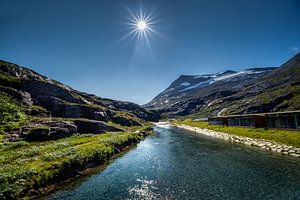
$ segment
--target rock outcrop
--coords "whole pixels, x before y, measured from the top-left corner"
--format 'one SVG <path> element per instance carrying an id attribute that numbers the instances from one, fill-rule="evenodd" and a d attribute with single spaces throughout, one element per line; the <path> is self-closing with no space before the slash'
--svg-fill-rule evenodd
<path id="1" fill-rule="evenodd" d="M 57 139 L 67 137 L 73 135 L 73 134 L 78 132 L 77 127 L 77 126 L 72 123 L 68 121 L 47 121 L 40 123 L 32 124 L 29 126 L 23 128 L 22 132 L 22 136 L 28 141 L 41 141 Z"/>
<path id="2" fill-rule="evenodd" d="M 95 133 L 112 132 L 125 131 L 117 127 L 111 126 L 104 122 L 95 120 L 81 119 L 78 119 L 74 120 L 74 122 L 77 127 L 77 131 L 80 133 Z"/>
<path id="3" fill-rule="evenodd" d="M 69 136 L 75 133 L 100 133 L 108 131 L 123 131 L 122 126 L 141 126 L 144 121 L 159 121 L 160 115 L 156 112 L 147 110 L 134 103 L 113 100 L 99 97 L 95 95 L 75 90 L 70 87 L 59 82 L 48 78 L 37 73 L 27 68 L 11 63 L 0 60 L 0 92 L 3 92 L 17 100 L 24 108 L 27 114 L 30 119 L 35 117 L 39 119 L 39 122 L 27 122 L 22 129 L 7 132 L 15 135 L 12 140 L 18 140 L 20 135 L 30 141 L 56 139 Z M 111 125 L 107 124 L 110 120 Z"/>

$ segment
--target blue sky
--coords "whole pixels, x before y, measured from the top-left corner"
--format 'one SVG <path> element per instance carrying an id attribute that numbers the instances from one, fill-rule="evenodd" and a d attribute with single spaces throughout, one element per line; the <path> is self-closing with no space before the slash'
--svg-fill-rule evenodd
<path id="1" fill-rule="evenodd" d="M 146 103 L 164 89 L 181 74 L 194 74 L 213 73 L 229 69 L 236 70 L 253 67 L 278 66 L 282 64 L 293 55 L 300 51 L 300 1 L 294 0 L 163 0 L 142 1 L 132 0 L 90 0 L 86 1 L 66 0 L 0 0 L 0 59 L 9 61 L 26 66 L 44 75 L 69 85 L 73 88 L 95 94 L 99 96 L 122 100 L 127 100 L 140 104 Z M 153 29 L 158 33 L 149 35 L 149 45 L 135 37 L 123 38 L 130 30 L 128 24 L 130 15 L 126 7 L 135 12 L 142 8 L 145 14 L 152 13 Z"/>

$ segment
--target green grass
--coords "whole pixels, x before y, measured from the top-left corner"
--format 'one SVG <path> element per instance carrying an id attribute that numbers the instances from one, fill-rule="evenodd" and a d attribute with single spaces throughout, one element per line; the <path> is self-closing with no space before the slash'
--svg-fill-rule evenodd
<path id="1" fill-rule="evenodd" d="M 20 104 L 5 93 L 1 92 L 0 93 L 0 134 L 6 131 L 14 130 L 15 129 L 19 129 L 26 119 L 26 114 L 24 113 L 24 109 L 21 104 Z"/>
<path id="2" fill-rule="evenodd" d="M 264 139 L 281 143 L 288 145 L 291 145 L 296 147 L 300 147 L 300 131 L 290 131 L 274 129 L 270 129 L 268 130 L 260 128 L 254 128 L 236 127 L 228 126 L 210 125 L 206 122 L 194 122 L 190 119 L 186 119 L 184 120 L 176 121 L 177 124 L 181 124 L 188 125 L 196 127 L 209 129 L 211 130 L 223 132 L 235 135 L 248 137 L 253 138 Z"/>
<path id="3" fill-rule="evenodd" d="M 86 164 L 91 162 L 102 163 L 108 160 L 117 150 L 140 140 L 142 138 L 138 134 L 126 133 L 106 133 L 108 134 L 94 135 L 78 135 L 53 141 L 37 142 L 27 142 L 23 141 L 11 143 L 6 145 L 0 144 L 0 199 L 7 198 L 18 198 L 24 196 L 31 189 L 37 189 L 56 180 L 62 174 L 70 170 L 79 169 Z"/>
<path id="4" fill-rule="evenodd" d="M 268 112 L 268 110 L 263 111 L 264 108 L 268 108 L 271 105 L 275 106 L 269 109 L 274 109 L 274 111 L 291 111 L 300 109 L 300 87 L 297 83 L 297 85 L 290 85 L 279 88 L 276 88 L 271 90 L 267 90 L 263 92 L 253 96 L 248 96 L 245 94 L 248 97 L 237 100 L 230 100 L 226 97 L 221 98 L 216 101 L 207 108 L 201 108 L 198 112 L 184 117 L 187 118 L 192 118 L 207 117 L 212 115 L 212 113 L 217 113 L 224 108 L 228 108 L 222 112 L 222 115 L 227 115 L 244 113 L 249 106 L 258 107 L 255 109 L 262 109 L 258 112 Z M 284 98 L 280 100 L 279 96 Z M 235 95 L 230 96 L 234 97 Z"/>
<path id="5" fill-rule="evenodd" d="M 14 76 L 4 75 L 5 74 L 0 74 L 0 81 L 1 85 L 8 86 L 17 87 L 21 84 L 22 80 L 21 79 Z"/>

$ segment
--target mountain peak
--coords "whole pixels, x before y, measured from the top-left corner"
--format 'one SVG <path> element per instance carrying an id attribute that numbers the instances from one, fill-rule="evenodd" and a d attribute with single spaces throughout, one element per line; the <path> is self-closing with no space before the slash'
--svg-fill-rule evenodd
<path id="1" fill-rule="evenodd" d="M 299 101 L 300 60 L 300 52 L 278 68 L 274 67 L 249 68 L 239 71 L 227 70 L 216 74 L 194 75 L 184 75 L 175 80 L 168 88 L 157 96 L 144 107 L 154 109 L 167 116 L 182 115 L 187 115 L 195 113 L 205 116 L 214 116 L 220 114 L 236 114 L 262 112 L 278 111 L 295 110 L 300 109 L 298 101 Z"/>
<path id="2" fill-rule="evenodd" d="M 197 96 L 203 97 L 215 92 L 230 91 L 234 91 L 239 88 L 241 88 L 255 79 L 264 76 L 276 68 L 267 67 L 269 68 L 264 68 L 252 68 L 239 71 L 228 70 L 221 72 L 213 74 L 191 75 L 180 75 L 175 81 L 171 83 L 169 87 L 158 95 L 152 101 L 145 105 L 146 108 L 157 109 L 164 109 L 169 107 L 185 99 L 193 98 Z M 233 92 L 229 92 L 230 94 Z"/>

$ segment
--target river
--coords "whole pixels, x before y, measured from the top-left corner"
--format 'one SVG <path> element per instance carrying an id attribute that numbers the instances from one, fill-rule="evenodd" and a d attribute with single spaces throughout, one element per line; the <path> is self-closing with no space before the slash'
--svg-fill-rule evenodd
<path id="1" fill-rule="evenodd" d="M 265 151 L 261 149 L 244 145 L 232 143 L 182 130 L 175 129 L 167 127 L 155 127 L 155 136 L 149 136 L 128 152 L 112 161 L 106 168 L 97 173 L 92 175 L 70 187 L 63 188 L 50 196 L 46 199 L 62 199 L 66 200 L 87 199 L 119 199 L 216 199 L 270 199 L 274 200 L 279 199 L 300 199 L 300 159 L 271 152 Z"/>

